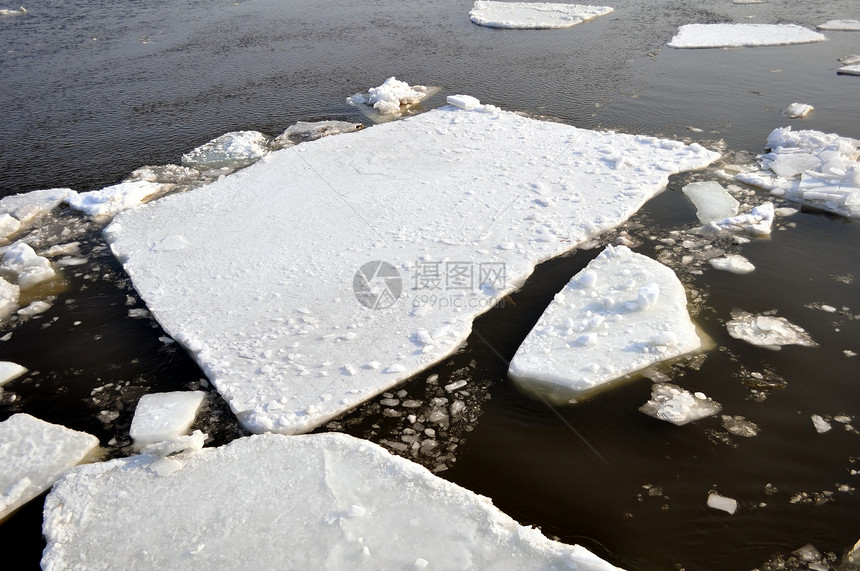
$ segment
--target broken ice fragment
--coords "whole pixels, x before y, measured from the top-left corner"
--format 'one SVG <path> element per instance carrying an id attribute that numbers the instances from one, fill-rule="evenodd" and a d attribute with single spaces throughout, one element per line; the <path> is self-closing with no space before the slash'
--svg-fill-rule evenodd
<path id="1" fill-rule="evenodd" d="M 737 509 L 737 502 L 734 498 L 725 497 L 715 493 L 710 493 L 707 500 L 707 505 L 712 508 L 724 511 L 730 514 L 734 514 Z"/>
<path id="2" fill-rule="evenodd" d="M 28 371 L 28 369 L 16 363 L 8 361 L 0 361 L 0 387 L 13 380 L 19 377 Z"/>
<path id="3" fill-rule="evenodd" d="M 753 208 L 749 213 L 741 214 L 720 220 L 713 221 L 694 230 L 699 235 L 728 235 L 745 233 L 757 236 L 770 234 L 774 216 L 774 206 L 770 201 Z"/>
<path id="4" fill-rule="evenodd" d="M 655 383 L 652 388 L 651 398 L 638 409 L 644 413 L 655 418 L 680 426 L 696 420 L 710 416 L 720 412 L 721 405 L 699 392 L 693 394 L 672 383 Z"/>
<path id="5" fill-rule="evenodd" d="M 756 436 L 759 432 L 759 427 L 754 423 L 745 419 L 743 416 L 738 416 L 722 415 L 722 422 L 725 429 L 729 432 L 736 435 L 746 437 L 751 437 Z"/>
<path id="6" fill-rule="evenodd" d="M 783 318 L 769 315 L 756 315 L 740 310 L 733 310 L 731 319 L 725 324 L 730 336 L 743 340 L 751 344 L 770 349 L 776 350 L 785 345 L 798 345 L 810 347 L 817 347 L 818 345 L 805 330 Z"/>
<path id="7" fill-rule="evenodd" d="M 551 29 L 569 27 L 614 11 L 612 7 L 540 2 L 505 2 L 476 0 L 470 13 L 471 21 L 479 25 L 497 28 L 528 29 Z"/>
<path id="8" fill-rule="evenodd" d="M 200 170 L 213 170 L 222 168 L 237 169 L 245 167 L 256 162 L 268 152 L 269 137 L 257 131 L 237 131 L 224 134 L 196 148 L 182 156 L 182 165 Z"/>
<path id="9" fill-rule="evenodd" d="M 816 42 L 826 40 L 825 36 L 797 25 L 789 24 L 780 25 L 770 24 L 691 24 L 681 26 L 676 34 L 667 45 L 676 48 L 715 48 L 753 46 L 772 46 Z"/>
<path id="10" fill-rule="evenodd" d="M 556 393 L 555 397 L 565 400 L 660 361 L 681 355 L 699 348 L 700 340 L 688 315 L 684 289 L 674 272 L 656 261 L 633 252 L 624 246 L 609 246 L 581 272 L 572 278 L 559 295 L 552 301 L 516 353 L 510 364 L 509 375 L 515 382 L 534 389 Z M 611 295 L 620 303 L 606 305 L 602 301 Z M 551 324 L 571 324 L 557 328 Z"/>
<path id="11" fill-rule="evenodd" d="M 693 202 L 697 210 L 696 214 L 701 224 L 732 217 L 738 214 L 739 202 L 734 198 L 717 182 L 709 181 L 705 182 L 690 183 L 682 188 L 682 192 Z"/>
<path id="12" fill-rule="evenodd" d="M 751 263 L 743 256 L 735 254 L 730 254 L 722 257 L 709 259 L 709 262 L 714 268 L 720 270 L 738 274 L 746 274 L 755 270 L 755 266 Z"/>
<path id="13" fill-rule="evenodd" d="M 29 245 L 23 242 L 17 242 L 4 253 L 0 265 L 0 270 L 7 276 L 15 280 L 20 288 L 26 289 L 42 282 L 53 279 L 56 273 L 48 259 L 37 255 Z"/>
<path id="14" fill-rule="evenodd" d="M 830 20 L 817 26 L 818 29 L 836 31 L 860 31 L 860 20 L 846 19 L 842 19 L 838 20 Z"/>
<path id="15" fill-rule="evenodd" d="M 846 75 L 860 76 L 860 64 L 856 64 L 852 65 L 848 65 L 841 67 L 837 70 L 837 74 Z"/>
<path id="16" fill-rule="evenodd" d="M 428 87 L 421 85 L 410 86 L 408 83 L 398 80 L 394 77 L 389 77 L 379 86 L 370 88 L 366 94 L 356 94 L 347 100 L 354 105 L 366 104 L 382 114 L 392 115 L 401 113 L 406 108 L 416 104 L 429 96 Z"/>
<path id="17" fill-rule="evenodd" d="M 824 433 L 828 431 L 832 428 L 831 424 L 819 415 L 814 414 L 810 417 L 815 428 L 818 433 Z"/>
<path id="18" fill-rule="evenodd" d="M 796 103 L 791 103 L 783 112 L 784 115 L 790 118 L 802 118 L 807 116 L 810 112 L 814 110 L 814 107 L 808 104 Z"/>
<path id="19" fill-rule="evenodd" d="M 178 391 L 174 392 L 156 393 L 144 395 L 138 402 L 130 429 L 130 435 L 138 448 L 166 440 L 171 440 L 179 437 L 188 430 L 196 417 L 197 411 L 203 400 L 205 393 L 198 391 Z"/>

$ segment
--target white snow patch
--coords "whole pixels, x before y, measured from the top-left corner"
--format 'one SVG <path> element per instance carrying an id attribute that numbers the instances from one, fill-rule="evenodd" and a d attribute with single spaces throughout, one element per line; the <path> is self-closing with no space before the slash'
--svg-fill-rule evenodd
<path id="1" fill-rule="evenodd" d="M 407 108 L 420 102 L 430 95 L 430 91 L 428 87 L 421 85 L 411 86 L 407 83 L 399 80 L 392 76 L 379 86 L 370 88 L 366 94 L 356 94 L 349 98 L 349 102 L 355 105 L 363 104 L 370 106 L 382 114 L 399 114 Z"/>
<path id="2" fill-rule="evenodd" d="M 760 156 L 761 171 L 737 174 L 737 180 L 769 190 L 774 195 L 846 216 L 860 217 L 860 164 L 857 159 L 860 154 L 860 140 L 809 130 L 792 131 L 790 127 L 776 128 L 768 137 L 767 148 L 771 151 Z"/>
<path id="3" fill-rule="evenodd" d="M 730 254 L 717 258 L 713 258 L 709 260 L 710 264 L 716 269 L 738 274 L 745 274 L 750 273 L 755 270 L 755 266 L 747 259 L 744 256 L 736 254 Z"/>
<path id="4" fill-rule="evenodd" d="M 702 393 L 691 393 L 674 384 L 661 382 L 653 385 L 650 399 L 638 409 L 642 412 L 657 419 L 680 426 L 696 420 L 716 414 L 722 409 L 721 405 Z"/>
<path id="5" fill-rule="evenodd" d="M 6 250 L 0 262 L 0 271 L 8 278 L 15 281 L 21 289 L 27 289 L 39 283 L 53 279 L 56 273 L 48 259 L 37 255 L 29 245 L 23 242 L 17 242 Z"/>
<path id="6" fill-rule="evenodd" d="M 621 223 L 664 187 L 670 173 L 704 167 L 720 156 L 697 145 L 684 146 L 655 138 L 589 131 L 500 111 L 489 113 L 448 107 L 270 154 L 267 160 L 201 189 L 173 195 L 121 214 L 104 233 L 150 310 L 171 337 L 188 349 L 246 427 L 253 431 L 304 432 L 382 392 L 451 353 L 468 338 L 473 320 L 523 282 L 537 263 L 563 253 Z M 420 288 L 436 269 L 443 278 L 456 275 L 451 263 L 473 278 L 471 287 L 442 291 L 445 302 L 413 311 L 422 294 L 438 292 Z M 180 251 L 158 252 L 149 247 L 177 234 L 189 241 Z M 375 275 L 381 264 L 371 264 L 366 274 L 358 270 L 373 260 L 391 263 L 390 275 Z M 608 152 L 626 157 L 624 165 L 616 169 L 603 159 Z M 434 345 L 415 346 L 415 333 L 429 331 Z M 535 194 L 555 197 L 553 209 L 532 201 Z M 356 336 L 351 342 L 340 342 L 346 326 Z M 348 293 L 353 287 L 364 302 L 379 309 L 369 309 Z M 232 224 L 238 220 L 261 220 L 261 224 Z M 509 242 L 521 245 L 507 250 L 496 247 Z M 348 363 L 356 364 L 351 375 L 341 368 Z M 487 201 L 510 208 L 486 208 Z M 347 154 L 351 168 L 342 168 Z M 390 363 L 403 368 L 391 373 Z"/>
<path id="7" fill-rule="evenodd" d="M 585 279 L 586 287 L 577 274 L 555 297 L 517 351 L 510 364 L 509 375 L 516 381 L 527 386 L 556 391 L 568 398 L 584 392 L 660 361 L 675 357 L 699 348 L 701 343 L 687 312 L 684 288 L 672 270 L 649 258 L 633 252 L 624 246 L 609 246 L 596 258 L 590 262 L 585 271 L 597 276 L 597 280 Z"/>
<path id="8" fill-rule="evenodd" d="M 190 167 L 203 171 L 224 168 L 234 170 L 248 166 L 258 161 L 268 152 L 269 137 L 257 131 L 237 131 L 224 134 L 202 145 L 183 155 L 181 161 L 183 166 Z"/>
<path id="9" fill-rule="evenodd" d="M 726 324 L 729 335 L 737 339 L 743 340 L 754 345 L 776 350 L 785 345 L 798 345 L 810 347 L 817 347 L 818 345 L 805 330 L 783 318 L 770 315 L 757 315 L 736 309 L 732 314 L 732 318 Z"/>
<path id="10" fill-rule="evenodd" d="M 840 31 L 860 31 L 860 20 L 844 19 L 840 20 L 830 20 L 816 27 L 821 30 Z"/>
<path id="11" fill-rule="evenodd" d="M 130 434 L 137 448 L 167 440 L 173 440 L 183 435 L 190 427 L 194 420 L 205 395 L 202 391 L 174 391 L 176 392 L 156 393 L 144 395 L 138 402 L 130 429 Z"/>
<path id="12" fill-rule="evenodd" d="M 170 458 L 182 463 L 181 470 L 165 466 L 168 475 L 160 475 L 146 455 L 79 467 L 58 483 L 45 502 L 44 531 L 48 543 L 41 564 L 46 571 L 84 567 L 91 569 L 227 569 L 276 567 L 294 569 L 408 569 L 427 561 L 435 569 L 527 569 L 574 568 L 586 571 L 617 569 L 580 546 L 551 541 L 535 529 L 521 526 L 483 497 L 442 479 L 417 464 L 390 454 L 378 445 L 343 434 L 332 433 L 301 436 L 260 435 L 238 439 L 228 445 Z M 123 549 L 105 549 L 104 545 L 122 545 Z"/>
<path id="13" fill-rule="evenodd" d="M 711 48 L 757 46 L 772 46 L 816 42 L 826 40 L 825 36 L 797 25 L 789 24 L 780 25 L 772 24 L 736 24 L 723 23 L 719 24 L 692 24 L 681 26 L 676 34 L 670 41 L 668 45 L 674 48 Z"/>
<path id="14" fill-rule="evenodd" d="M 470 13 L 471 21 L 479 25 L 498 28 L 529 29 L 552 29 L 569 27 L 614 11 L 612 7 L 538 2 L 505 2 L 476 0 Z"/>
<path id="15" fill-rule="evenodd" d="M 710 493 L 707 500 L 708 507 L 724 511 L 730 514 L 734 514 L 737 509 L 737 501 L 732 498 L 722 496 L 716 493 Z"/>
<path id="16" fill-rule="evenodd" d="M 700 222 L 706 223 L 735 216 L 738 212 L 739 202 L 734 198 L 716 181 L 690 183 L 683 187 L 682 191 L 693 203 L 697 210 L 697 216 Z"/>
<path id="17" fill-rule="evenodd" d="M 52 486 L 63 472 L 81 462 L 98 444 L 98 439 L 94 436 L 42 421 L 29 415 L 19 413 L 12 416 L 0 424 L 0 509 L 0 522 L 8 515 Z"/>
<path id="18" fill-rule="evenodd" d="M 0 361 L 0 387 L 26 373 L 28 369 L 16 363 L 8 361 Z"/>
<path id="19" fill-rule="evenodd" d="M 789 105 L 783 112 L 784 115 L 790 118 L 802 118 L 807 116 L 810 112 L 814 110 L 813 106 L 808 104 L 798 103 L 795 102 Z"/>
<path id="20" fill-rule="evenodd" d="M 143 180 L 131 182 L 124 182 L 95 191 L 80 193 L 71 196 L 67 199 L 69 206 L 95 218 L 111 217 L 124 210 L 138 206 L 151 197 L 160 193 L 164 190 L 164 185 Z"/>

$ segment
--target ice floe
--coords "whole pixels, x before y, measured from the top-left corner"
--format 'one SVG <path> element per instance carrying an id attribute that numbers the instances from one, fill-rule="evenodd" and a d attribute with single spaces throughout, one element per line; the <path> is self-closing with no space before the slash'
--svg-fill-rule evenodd
<path id="1" fill-rule="evenodd" d="M 791 103 L 783 112 L 784 115 L 790 118 L 802 118 L 807 116 L 814 108 L 812 105 L 800 103 Z"/>
<path id="2" fill-rule="evenodd" d="M 844 19 L 840 20 L 830 20 L 816 27 L 821 30 L 840 31 L 860 31 L 860 20 Z"/>
<path id="3" fill-rule="evenodd" d="M 825 36 L 794 24 L 739 24 L 721 23 L 719 24 L 692 24 L 681 26 L 676 34 L 670 41 L 668 45 L 675 48 L 713 48 L 755 46 L 772 46 L 816 42 L 826 40 Z"/>
<path id="4" fill-rule="evenodd" d="M 20 292 L 20 287 L 16 284 L 11 283 L 0 276 L 0 320 L 4 320 L 11 316 L 18 308 L 18 304 Z"/>
<path id="5" fill-rule="evenodd" d="M 720 220 L 712 221 L 701 227 L 694 229 L 692 232 L 703 235 L 714 235 L 721 236 L 737 234 L 747 234 L 755 236 L 762 236 L 770 234 L 775 214 L 772 202 L 767 202 L 754 207 L 750 212 L 741 214 Z"/>
<path id="6" fill-rule="evenodd" d="M 138 402 L 130 429 L 130 435 L 138 448 L 151 444 L 180 437 L 188 430 L 194 421 L 205 394 L 200 391 L 174 391 L 176 392 L 156 393 L 144 395 Z"/>
<path id="7" fill-rule="evenodd" d="M 708 507 L 726 512 L 733 515 L 737 509 L 737 501 L 732 498 L 722 496 L 713 492 L 708 495 L 707 502 Z"/>
<path id="8" fill-rule="evenodd" d="M 473 112 L 449 106 L 340 137 L 328 137 L 270 154 L 266 160 L 204 188 L 170 196 L 121 214 L 104 233 L 152 313 L 170 335 L 188 349 L 246 427 L 253 431 L 304 432 L 380 393 L 450 354 L 469 336 L 472 320 L 521 284 L 539 262 L 558 255 L 621 223 L 664 187 L 671 173 L 704 167 L 720 155 L 696 145 L 639 136 L 588 131 L 561 124 L 534 120 L 479 103 Z M 668 335 L 663 339 L 639 339 L 648 345 L 648 355 L 676 349 Z"/>
<path id="9" fill-rule="evenodd" d="M 0 387 L 26 373 L 28 369 L 16 363 L 8 361 L 0 361 Z"/>
<path id="10" fill-rule="evenodd" d="M 47 571 L 83 567 L 90 569 L 215 568 L 294 569 L 531 569 L 572 568 L 584 570 L 618 569 L 581 547 L 552 541 L 533 528 L 522 526 L 499 510 L 488 499 L 442 479 L 410 461 L 391 455 L 380 446 L 339 433 L 300 436 L 260 435 L 235 440 L 227 446 L 155 459 L 147 454 L 79 467 L 60 480 L 46 500 L 43 530 L 47 540 L 41 567 Z M 122 549 L 105 549 L 105 545 L 121 545 Z"/>
<path id="11" fill-rule="evenodd" d="M 721 417 L 724 428 L 730 433 L 738 436 L 749 437 L 755 437 L 760 431 L 758 425 L 741 416 L 724 415 Z"/>
<path id="12" fill-rule="evenodd" d="M 750 273 L 755 270 L 755 266 L 747 259 L 743 256 L 738 254 L 729 254 L 722 257 L 709 259 L 709 263 L 716 269 L 738 274 L 745 274 Z"/>
<path id="13" fill-rule="evenodd" d="M 37 255 L 31 247 L 23 242 L 18 242 L 7 249 L 0 260 L 0 272 L 7 280 L 14 281 L 22 289 L 27 289 L 39 283 L 50 280 L 56 276 L 56 272 L 47 258 Z"/>
<path id="14" fill-rule="evenodd" d="M 860 76 L 860 65 L 856 64 L 851 65 L 847 65 L 837 69 L 837 74 L 848 75 Z"/>
<path id="15" fill-rule="evenodd" d="M 9 16 L 26 14 L 27 12 L 26 7 L 21 6 L 17 9 L 0 9 L 0 16 Z"/>
<path id="16" fill-rule="evenodd" d="M 420 85 L 411 85 L 392 76 L 385 80 L 382 85 L 370 88 L 366 94 L 359 93 L 352 96 L 347 101 L 356 106 L 368 105 L 383 115 L 398 115 L 410 107 L 424 100 L 432 94 L 432 90 L 426 86 Z"/>
<path id="17" fill-rule="evenodd" d="M 113 216 L 122 211 L 139 205 L 148 199 L 159 194 L 164 190 L 163 185 L 145 180 L 139 180 L 132 182 L 124 182 L 94 191 L 78 193 L 68 199 L 69 206 L 95 218 L 105 218 Z"/>
<path id="18" fill-rule="evenodd" d="M 809 130 L 792 131 L 790 127 L 776 128 L 769 136 L 766 145 L 769 152 L 760 156 L 761 170 L 737 174 L 736 180 L 768 190 L 774 195 L 846 216 L 860 217 L 860 164 L 857 159 L 860 154 L 860 141 L 846 137 Z"/>
<path id="19" fill-rule="evenodd" d="M 511 360 L 509 374 L 517 383 L 538 389 L 560 399 L 573 397 L 658 362 L 698 349 L 702 345 L 688 314 L 684 288 L 672 270 L 645 256 L 633 252 L 625 246 L 609 246 L 557 294 Z"/>
<path id="20" fill-rule="evenodd" d="M 739 202 L 733 197 L 717 182 L 708 181 L 691 183 L 682 188 L 682 192 L 693 202 L 697 210 L 697 216 L 700 222 L 705 223 L 732 217 L 738 214 Z"/>
<path id="21" fill-rule="evenodd" d="M 644 413 L 655 418 L 680 426 L 699 419 L 714 415 L 721 411 L 721 405 L 701 392 L 692 393 L 672 383 L 660 382 L 652 385 L 651 398 L 638 409 Z"/>
<path id="22" fill-rule="evenodd" d="M 39 222 L 45 215 L 76 194 L 73 190 L 66 188 L 40 190 L 5 197 L 0 200 L 0 239 L 8 239 L 15 234 L 23 232 Z"/>
<path id="23" fill-rule="evenodd" d="M 269 137 L 257 131 L 238 131 L 224 134 L 196 148 L 182 156 L 182 166 L 191 167 L 201 171 L 225 168 L 234 170 L 245 167 L 259 160 L 268 152 Z"/>
<path id="24" fill-rule="evenodd" d="M 46 422 L 26 414 L 18 413 L 0 423 L 0 508 L 0 521 L 24 504 L 51 487 L 63 472 L 84 460 L 98 446 L 98 439 L 91 435 Z"/>
<path id="25" fill-rule="evenodd" d="M 832 429 L 832 425 L 820 415 L 815 414 L 811 415 L 811 420 L 814 426 L 815 430 L 819 433 L 824 433 L 829 431 Z"/>
<path id="26" fill-rule="evenodd" d="M 535 2 L 507 2 L 476 0 L 470 13 L 471 21 L 479 25 L 498 28 L 531 29 L 552 29 L 569 27 L 612 12 L 613 8 L 605 6 L 594 6 L 573 4 Z"/>
<path id="27" fill-rule="evenodd" d="M 730 336 L 743 340 L 751 344 L 775 350 L 779 349 L 785 345 L 798 345 L 812 347 L 818 346 L 806 331 L 784 318 L 771 315 L 757 315 L 740 310 L 733 310 L 731 319 L 725 324 Z"/>

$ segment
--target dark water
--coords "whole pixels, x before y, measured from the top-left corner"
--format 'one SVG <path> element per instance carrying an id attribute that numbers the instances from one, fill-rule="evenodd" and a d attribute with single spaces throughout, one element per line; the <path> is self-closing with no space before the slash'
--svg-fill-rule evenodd
<path id="1" fill-rule="evenodd" d="M 780 112 L 793 101 L 813 104 L 816 111 L 795 125 L 860 138 L 859 77 L 836 76 L 837 57 L 860 52 L 860 34 L 829 32 L 827 42 L 803 46 L 733 50 L 674 50 L 663 47 L 679 25 L 695 22 L 791 22 L 811 27 L 831 18 L 857 18 L 855 2 L 772 2 L 756 5 L 655 0 L 614 2 L 615 13 L 563 31 L 510 31 L 481 28 L 468 22 L 469 1 L 304 3 L 267 0 L 234 3 L 204 2 L 44 2 L 28 6 L 27 16 L 0 17 L 0 195 L 66 185 L 82 192 L 117 182 L 140 165 L 176 163 L 183 152 L 229 130 L 256 129 L 275 136 L 295 120 L 364 119 L 344 98 L 391 77 L 443 88 L 425 107 L 439 105 L 447 93 L 467 93 L 502 107 L 586 127 L 686 138 L 712 144 L 722 140 L 728 151 L 760 152 L 771 129 L 790 123 Z M 637 412 L 649 395 L 651 381 L 636 378 L 577 406 L 553 408 L 523 394 L 505 380 L 506 363 L 554 294 L 600 250 L 586 250 L 545 263 L 508 303 L 478 319 L 466 348 L 403 386 L 406 397 L 420 400 L 453 397 L 440 388 L 452 380 L 467 380 L 466 411 L 437 432 L 440 449 L 415 458 L 444 477 L 487 496 L 510 515 L 564 541 L 581 543 L 618 565 L 633 569 L 748 569 L 809 543 L 838 557 L 860 537 L 860 502 L 855 491 L 838 491 L 858 484 L 860 437 L 837 422 L 828 434 L 815 433 L 809 415 L 847 415 L 860 427 L 857 362 L 842 351 L 860 352 L 860 225 L 822 213 L 804 212 L 783 220 L 770 238 L 739 249 L 758 269 L 744 277 L 706 269 L 701 276 L 676 268 L 690 291 L 696 321 L 717 344 L 702 363 L 681 362 L 663 371 L 678 383 L 722 402 L 725 414 L 746 416 L 762 429 L 753 439 L 727 434 L 717 416 L 678 428 Z M 145 392 L 206 387 L 199 368 L 148 318 L 129 318 L 128 309 L 142 306 L 93 226 L 80 229 L 88 265 L 66 270 L 66 288 L 42 317 L 4 325 L 0 358 L 25 364 L 32 373 L 7 385 L 0 399 L 0 420 L 20 411 L 97 435 L 110 456 L 128 454 L 128 428 L 136 401 Z M 775 353 L 728 337 L 724 325 L 733 307 L 756 313 L 772 309 L 808 330 L 820 348 L 786 347 Z M 628 231 L 642 242 L 637 252 L 658 256 L 656 237 L 695 225 L 695 214 L 678 190 L 689 177 L 679 177 L 635 218 Z M 40 502 L 35 500 L 0 526 L 0 543 L 36 567 L 41 552 Z M 329 425 L 388 445 L 404 436 L 404 416 L 387 416 L 377 400 Z M 216 445 L 243 433 L 214 392 L 199 420 Z M 705 507 L 709 490 L 738 499 L 740 508 L 733 516 Z M 837 313 L 823 312 L 820 303 L 839 308 Z M 752 371 L 770 382 L 753 383 Z"/>

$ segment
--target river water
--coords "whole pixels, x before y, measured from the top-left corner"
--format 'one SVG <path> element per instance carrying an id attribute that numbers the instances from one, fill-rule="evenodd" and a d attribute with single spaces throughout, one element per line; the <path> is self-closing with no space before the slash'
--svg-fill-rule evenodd
<path id="1" fill-rule="evenodd" d="M 0 17 L 0 196 L 58 186 L 87 192 L 117 182 L 141 165 L 177 163 L 183 153 L 227 131 L 253 129 L 275 136 L 293 122 L 329 119 L 368 122 L 345 98 L 392 77 L 442 88 L 424 107 L 440 106 L 448 93 L 467 93 L 504 108 L 575 125 L 692 140 L 722 150 L 731 160 L 754 160 L 772 129 L 786 124 L 860 138 L 860 78 L 836 75 L 838 57 L 860 52 L 860 33 L 829 32 L 827 42 L 800 46 L 728 50 L 675 50 L 664 46 L 680 24 L 715 22 L 796 23 L 810 28 L 832 18 L 857 18 L 856 1 L 768 1 L 761 4 L 660 0 L 613 2 L 614 13 L 563 31 L 515 31 L 481 28 L 468 20 L 469 1 L 251 1 L 51 2 L 29 5 L 27 15 Z M 576 406 L 551 407 L 520 392 L 505 378 L 507 362 L 555 293 L 600 250 L 582 250 L 544 264 L 508 302 L 480 317 L 465 348 L 382 398 L 426 402 L 449 396 L 441 386 L 466 379 L 465 412 L 437 429 L 440 449 L 414 458 L 448 479 L 489 497 L 511 516 L 563 541 L 581 543 L 617 565 L 632 569 L 751 569 L 810 543 L 835 560 L 860 537 L 856 471 L 860 469 L 860 407 L 857 367 L 860 349 L 860 227 L 855 221 L 807 210 L 779 221 L 771 237 L 744 245 L 742 252 L 758 268 L 751 275 L 687 271 L 658 239 L 696 224 L 694 211 L 679 190 L 687 181 L 708 179 L 704 172 L 674 177 L 666 192 L 649 203 L 625 228 L 643 254 L 665 258 L 689 288 L 694 319 L 715 344 L 703 360 L 680 362 L 660 372 L 721 402 L 725 414 L 743 416 L 759 425 L 759 435 L 747 438 L 728 433 L 718 416 L 679 428 L 636 412 L 650 394 L 650 380 L 635 378 Z M 0 359 L 24 363 L 32 373 L 7 385 L 0 398 L 0 421 L 19 411 L 97 435 L 110 456 L 128 454 L 128 428 L 136 401 L 147 392 L 209 387 L 198 367 L 146 314 L 131 312 L 142 304 L 100 237 L 100 227 L 62 211 L 59 222 L 75 225 L 89 262 L 68 272 L 49 312 L 3 325 Z M 805 328 L 821 346 L 768 351 L 729 337 L 724 325 L 734 307 L 753 312 L 772 310 Z M 366 437 L 403 454 L 405 410 L 375 400 L 323 427 Z M 0 542 L 36 567 L 42 547 L 39 501 L 34 501 L 0 526 Z M 213 391 L 199 423 L 218 445 L 244 433 Z M 705 506 L 710 490 L 740 501 L 734 516 Z M 780 112 L 795 100 L 816 106 L 807 119 L 790 121 Z M 810 415 L 850 417 L 823 435 L 814 431 Z"/>

